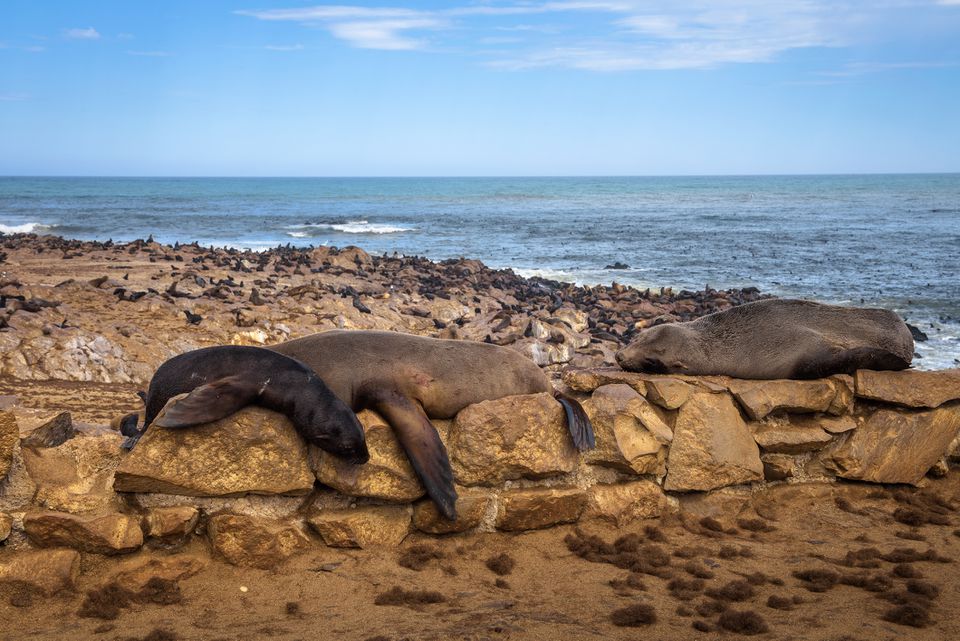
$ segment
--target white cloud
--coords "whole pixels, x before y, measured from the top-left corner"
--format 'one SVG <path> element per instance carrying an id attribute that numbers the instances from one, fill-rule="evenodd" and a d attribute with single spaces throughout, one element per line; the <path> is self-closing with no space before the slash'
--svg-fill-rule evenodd
<path id="1" fill-rule="evenodd" d="M 92 27 L 86 28 L 73 28 L 64 30 L 64 34 L 67 38 L 74 39 L 78 39 L 89 40 L 100 39 L 101 34 Z"/>
<path id="2" fill-rule="evenodd" d="M 127 55 L 146 57 L 168 57 L 172 55 L 170 52 L 162 51 L 153 51 L 131 50 L 126 51 Z"/>
<path id="3" fill-rule="evenodd" d="M 354 47 L 370 49 L 395 50 L 412 50 L 426 48 L 427 41 L 406 36 L 404 32 L 412 30 L 435 29 L 442 27 L 445 23 L 439 20 L 427 18 L 413 18 L 409 19 L 376 20 L 348 22 L 338 22 L 330 25 L 330 31 L 337 38 L 348 41 Z"/>

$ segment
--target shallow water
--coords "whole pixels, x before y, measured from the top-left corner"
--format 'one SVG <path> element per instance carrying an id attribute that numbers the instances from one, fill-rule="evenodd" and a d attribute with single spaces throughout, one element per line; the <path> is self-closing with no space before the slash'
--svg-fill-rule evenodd
<path id="1" fill-rule="evenodd" d="M 941 175 L 803 176 L 768 177 L 291 179 L 177 178 L 0 178 L 0 232 L 50 232 L 72 238 L 128 240 L 152 235 L 158 240 L 258 248 L 290 243 L 297 245 L 358 245 L 369 251 L 424 255 L 436 259 L 464 256 L 481 259 L 490 266 L 585 284 L 619 282 L 642 286 L 698 289 L 754 286 L 776 295 L 895 309 L 931 337 L 917 346 L 919 368 L 944 368 L 960 362 L 960 174 Z M 605 268 L 619 261 L 630 266 L 619 271 Z"/>

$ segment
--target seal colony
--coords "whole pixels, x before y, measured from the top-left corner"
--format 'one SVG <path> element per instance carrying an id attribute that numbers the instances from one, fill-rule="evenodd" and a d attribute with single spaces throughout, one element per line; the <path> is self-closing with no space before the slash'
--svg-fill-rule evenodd
<path id="1" fill-rule="evenodd" d="M 686 323 L 660 325 L 642 331 L 634 341 L 615 355 L 622 369 L 640 372 L 697 375 L 721 375 L 749 379 L 813 379 L 840 373 L 853 374 L 857 369 L 900 370 L 910 367 L 913 356 L 913 338 L 905 322 L 895 313 L 887 310 L 835 306 L 799 300 L 771 299 L 746 304 L 702 317 Z"/>

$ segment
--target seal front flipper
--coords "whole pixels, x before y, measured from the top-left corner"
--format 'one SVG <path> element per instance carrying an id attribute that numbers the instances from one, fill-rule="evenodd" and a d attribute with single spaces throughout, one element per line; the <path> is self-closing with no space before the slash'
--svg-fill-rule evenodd
<path id="1" fill-rule="evenodd" d="M 253 403 L 258 398 L 264 385 L 239 376 L 229 376 L 195 388 L 185 397 L 167 406 L 164 412 L 152 423 L 167 428 L 184 428 L 212 422 L 226 417 Z"/>
<path id="2" fill-rule="evenodd" d="M 395 391 L 374 390 L 367 396 L 367 405 L 382 415 L 394 430 L 414 469 L 424 486 L 428 494 L 444 517 L 452 521 L 456 519 L 455 503 L 457 498 L 452 471 L 447 452 L 436 430 L 419 403 Z"/>
<path id="3" fill-rule="evenodd" d="M 582 452 L 595 448 L 595 439 L 593 427 L 589 417 L 579 402 L 575 399 L 559 392 L 554 392 L 555 399 L 560 402 L 565 411 L 567 426 L 575 446 Z"/>

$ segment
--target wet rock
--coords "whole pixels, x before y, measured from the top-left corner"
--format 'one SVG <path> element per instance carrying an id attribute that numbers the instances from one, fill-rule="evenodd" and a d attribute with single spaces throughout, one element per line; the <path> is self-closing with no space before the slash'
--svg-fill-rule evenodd
<path id="1" fill-rule="evenodd" d="M 112 581 L 121 587 L 132 592 L 139 592 L 152 580 L 158 579 L 176 582 L 196 575 L 206 567 L 207 562 L 199 558 L 185 554 L 179 554 L 174 556 L 146 560 L 138 559 L 132 559 L 122 562 L 112 575 Z"/>
<path id="2" fill-rule="evenodd" d="M 662 473 L 666 455 L 666 447 L 673 438 L 673 433 L 644 397 L 626 384 L 612 384 L 599 387 L 583 405 L 594 427 L 597 447 L 585 453 L 583 458 L 588 462 L 638 474 Z"/>
<path id="3" fill-rule="evenodd" d="M 363 548 L 374 546 L 398 546 L 409 532 L 411 519 L 409 509 L 405 506 L 370 506 L 361 508 L 324 511 L 308 518 L 308 523 L 312 529 L 318 533 L 327 545 L 332 547 Z"/>
<path id="4" fill-rule="evenodd" d="M 587 497 L 584 491 L 579 489 L 555 489 L 540 488 L 536 489 L 509 490 L 502 494 L 496 519 L 496 527 L 501 530 L 516 531 L 538 529 L 578 520 L 586 505 Z"/>
<path id="5" fill-rule="evenodd" d="M 823 412 L 830 408 L 837 394 L 834 384 L 827 380 L 816 380 L 804 381 L 784 380 L 752 381 L 739 380 L 730 382 L 730 390 L 749 416 L 755 420 L 761 419 L 771 413 L 781 411 L 796 413 L 811 412 Z"/>
<path id="6" fill-rule="evenodd" d="M 674 440 L 668 456 L 668 471 L 664 487 L 670 491 L 709 490 L 725 486 L 763 480 L 763 470 L 758 447 L 729 394 L 696 393 L 679 409 L 674 430 Z"/>
<path id="7" fill-rule="evenodd" d="M 74 591 L 80 571 L 80 554 L 73 550 L 19 551 L 15 554 L 7 555 L 0 560 L 0 585 L 9 585 L 24 586 L 48 596 L 64 592 Z"/>
<path id="8" fill-rule="evenodd" d="M 548 392 L 539 394 L 511 396 L 470 405 L 459 412 L 451 425 L 447 445 L 456 480 L 463 485 L 483 485 L 498 484 L 506 480 L 524 478 L 541 478 L 573 471 L 577 465 L 578 455 L 571 441 L 562 407 Z"/>
<path id="9" fill-rule="evenodd" d="M 214 551 L 232 565 L 265 569 L 274 568 L 293 555 L 310 547 L 310 539 L 300 526 L 261 518 L 231 514 L 220 514 L 212 517 L 206 528 Z"/>
<path id="10" fill-rule="evenodd" d="M 95 515 L 75 515 L 61 512 L 43 511 L 27 513 L 24 517 L 24 530 L 32 542 L 41 547 L 66 547 L 86 552 L 109 555 L 132 552 L 140 548 L 143 543 L 143 534 L 137 518 L 119 513 L 111 513 Z"/>
<path id="11" fill-rule="evenodd" d="M 182 430 L 167 430 L 153 425 L 120 464 L 116 471 L 113 489 L 123 492 L 156 492 L 193 496 L 238 496 L 248 493 L 262 494 L 305 495 L 313 489 L 314 476 L 307 462 L 307 447 L 286 416 L 258 407 L 250 406 L 222 420 Z"/>
<path id="12" fill-rule="evenodd" d="M 481 524 L 491 497 L 485 492 L 479 492 L 467 488 L 457 489 L 458 496 L 455 506 L 458 518 L 454 521 L 449 521 L 438 512 L 434 503 L 428 500 L 421 501 L 414 504 L 413 513 L 413 524 L 416 529 L 431 534 L 445 534 L 463 532 L 471 530 Z"/>
<path id="13" fill-rule="evenodd" d="M 766 452 L 792 454 L 819 450 L 832 439 L 832 435 L 816 424 L 799 424 L 782 417 L 769 417 L 763 421 L 749 425 L 753 431 L 754 438 L 759 446 Z"/>
<path id="14" fill-rule="evenodd" d="M 0 481 L 6 478 L 9 471 L 13 463 L 14 448 L 19 440 L 19 429 L 14 414 L 7 411 L 0 411 Z"/>
<path id="15" fill-rule="evenodd" d="M 687 401 L 695 390 L 691 385 L 675 378 L 663 377 L 665 378 L 652 378 L 646 381 L 647 399 L 667 410 L 676 410 Z"/>
<path id="16" fill-rule="evenodd" d="M 932 410 L 908 413 L 902 413 L 889 410 L 878 410 L 859 427 L 843 437 L 833 446 L 824 451 L 822 458 L 824 464 L 842 478 L 862 480 L 883 483 L 906 483 L 916 485 L 947 450 L 960 429 L 960 406 L 952 405 Z"/>
<path id="17" fill-rule="evenodd" d="M 191 533 L 199 521 L 200 513 L 196 507 L 191 506 L 154 507 L 148 511 L 143 523 L 145 532 L 148 537 L 166 539 L 186 536 Z"/>
<path id="18" fill-rule="evenodd" d="M 855 377 L 856 387 L 856 395 L 863 398 L 916 408 L 935 408 L 949 401 L 960 399 L 960 368 L 951 370 L 931 371 L 908 370 L 898 371 L 884 371 L 858 370 Z"/>
<path id="19" fill-rule="evenodd" d="M 348 495 L 376 498 L 394 502 L 411 502 L 423 496 L 425 491 L 392 430 L 384 419 L 374 412 L 365 409 L 357 415 L 364 428 L 370 459 L 367 463 L 360 465 L 352 464 L 314 447 L 310 447 L 310 460 L 317 479 L 324 484 Z"/>
<path id="20" fill-rule="evenodd" d="M 643 480 L 627 483 L 594 486 L 589 489 L 585 517 L 608 521 L 620 527 L 638 519 L 657 518 L 673 510 L 672 505 L 660 486 L 650 481 Z"/>

